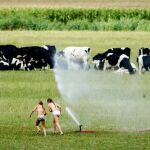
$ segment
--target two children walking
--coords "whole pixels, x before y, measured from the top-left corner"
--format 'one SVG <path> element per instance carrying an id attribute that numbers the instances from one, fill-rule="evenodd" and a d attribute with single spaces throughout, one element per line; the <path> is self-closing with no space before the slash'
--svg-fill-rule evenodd
<path id="1" fill-rule="evenodd" d="M 43 103 L 44 102 L 40 101 L 39 102 L 34 108 L 30 114 L 30 118 L 34 112 L 37 112 L 37 118 L 35 124 L 36 129 L 37 127 L 37 132 L 38 134 L 41 130 L 39 126 L 40 122 L 41 124 L 43 129 L 44 135 L 45 136 L 46 136 L 46 132 L 45 117 L 47 114 L 47 113 L 44 106 L 43 107 Z M 48 109 L 51 113 L 52 111 L 53 119 L 54 132 L 56 132 L 57 128 L 59 131 L 61 136 L 63 133 L 61 127 L 59 123 L 59 117 L 61 113 L 61 106 L 56 103 L 50 98 L 47 99 L 48 107 Z"/>

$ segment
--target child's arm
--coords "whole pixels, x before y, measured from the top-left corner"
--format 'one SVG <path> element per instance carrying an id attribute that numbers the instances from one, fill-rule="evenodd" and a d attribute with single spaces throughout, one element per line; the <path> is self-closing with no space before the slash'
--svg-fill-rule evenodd
<path id="1" fill-rule="evenodd" d="M 59 104 L 55 103 L 60 112 L 62 111 L 61 106 Z"/>
<path id="2" fill-rule="evenodd" d="M 30 114 L 30 118 L 35 111 L 36 111 L 37 107 L 37 105 L 32 111 Z"/>
<path id="3" fill-rule="evenodd" d="M 52 111 L 52 110 L 50 106 L 48 104 L 48 109 L 51 113 Z"/>
<path id="4" fill-rule="evenodd" d="M 44 114 L 46 117 L 47 114 L 47 112 L 44 106 Z"/>

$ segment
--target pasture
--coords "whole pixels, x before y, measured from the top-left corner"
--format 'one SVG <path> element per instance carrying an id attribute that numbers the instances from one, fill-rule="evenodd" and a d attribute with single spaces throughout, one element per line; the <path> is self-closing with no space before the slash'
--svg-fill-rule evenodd
<path id="1" fill-rule="evenodd" d="M 134 149 L 138 150 L 150 148 L 150 132 L 135 132 L 117 131 L 109 129 L 104 129 L 104 125 L 100 120 L 91 126 L 95 127 L 98 123 L 101 129 L 102 125 L 103 124 L 103 128 L 95 133 L 83 133 L 73 132 L 79 129 L 74 122 L 69 118 L 65 111 L 66 101 L 63 101 L 62 97 L 56 83 L 53 70 L 46 71 L 8 71 L 0 72 L 0 113 L 1 117 L 0 126 L 0 150 L 15 149 L 63 149 L 67 150 L 76 149 L 109 149 L 113 150 L 128 149 Z M 136 57 L 138 53 L 138 49 L 141 47 L 150 47 L 150 32 L 101 32 L 79 31 L 81 32 L 73 31 L 39 31 L 41 32 L 33 31 L 0 31 L 0 44 L 13 44 L 19 47 L 24 46 L 50 44 L 56 46 L 57 50 L 61 50 L 67 46 L 88 46 L 92 48 L 91 56 L 93 56 L 99 52 L 102 52 L 112 47 L 123 47 L 127 46 L 131 48 L 131 59 L 136 65 Z M 35 113 L 30 119 L 29 115 L 32 109 L 37 103 L 39 99 L 43 100 L 45 105 L 47 97 L 52 97 L 63 106 L 63 114 L 60 118 L 60 122 L 64 131 L 64 135 L 62 136 L 56 135 L 52 133 L 52 118 L 48 113 L 47 120 L 47 124 L 48 134 L 46 138 L 42 134 L 36 135 L 34 123 L 36 117 Z M 126 76 L 127 83 L 133 79 L 138 83 L 134 85 L 137 90 L 139 78 L 143 84 L 144 91 L 148 92 L 150 87 L 149 72 L 141 76 L 137 74 L 133 76 Z M 96 75 L 102 72 L 96 71 Z"/>
<path id="2" fill-rule="evenodd" d="M 150 38 L 150 32 L 113 32 L 93 31 L 95 32 L 89 31 L 0 31 L 0 44 L 13 44 L 19 47 L 24 46 L 31 46 L 36 45 L 40 46 L 48 44 L 49 45 L 55 45 L 57 50 L 61 50 L 66 47 L 69 46 L 87 46 L 91 47 L 91 57 L 92 57 L 99 52 L 103 52 L 110 48 L 115 47 L 130 47 L 131 49 L 131 59 L 135 64 L 139 48 L 144 47 L 150 47 L 150 42 L 149 44 Z"/>

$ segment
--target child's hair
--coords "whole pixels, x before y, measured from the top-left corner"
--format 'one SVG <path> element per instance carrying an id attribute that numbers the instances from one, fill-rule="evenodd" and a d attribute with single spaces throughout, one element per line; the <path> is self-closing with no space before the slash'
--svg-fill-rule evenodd
<path id="1" fill-rule="evenodd" d="M 50 98 L 48 98 L 47 101 L 49 103 L 53 103 L 55 106 L 56 108 L 56 105 L 52 99 Z"/>
<path id="2" fill-rule="evenodd" d="M 48 103 L 52 103 L 50 102 L 54 103 L 52 99 L 50 98 L 48 98 L 47 101 Z"/>
<path id="3" fill-rule="evenodd" d="M 40 100 L 38 104 L 43 105 L 43 102 Z"/>

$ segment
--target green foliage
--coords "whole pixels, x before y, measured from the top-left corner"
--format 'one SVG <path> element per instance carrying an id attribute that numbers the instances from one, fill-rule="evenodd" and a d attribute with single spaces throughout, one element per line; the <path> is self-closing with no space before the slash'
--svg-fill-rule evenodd
<path id="1" fill-rule="evenodd" d="M 114 31 L 127 30 L 133 31 L 135 30 L 150 31 L 150 10 L 142 9 L 87 9 L 75 9 L 71 8 L 57 9 L 39 9 L 21 9 L 13 8 L 11 9 L 0 9 L 0 29 L 3 30 L 14 30 L 18 29 L 23 30 L 110 30 Z"/>

